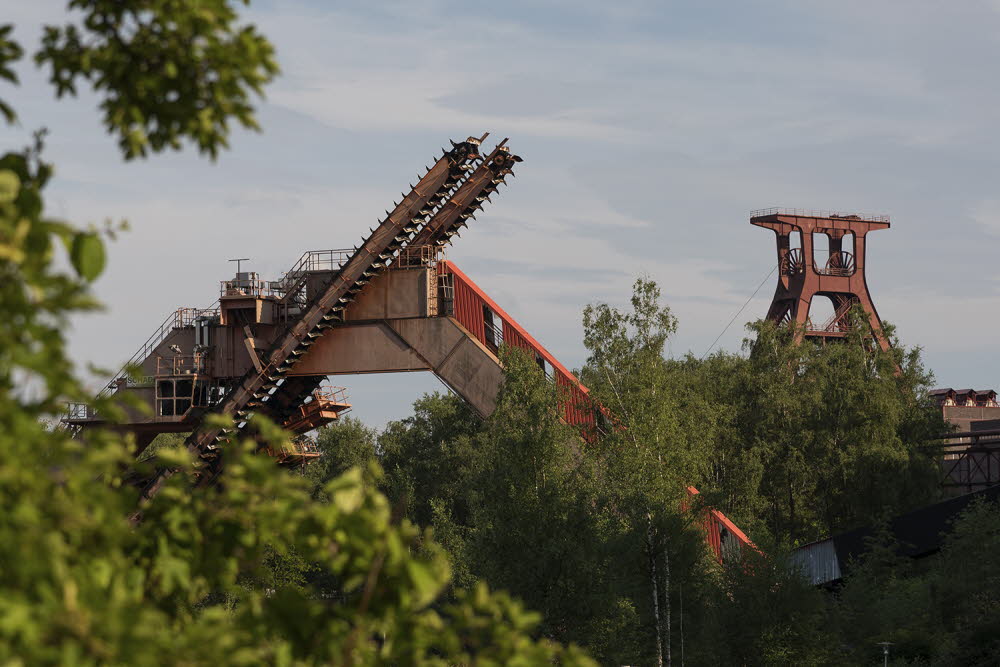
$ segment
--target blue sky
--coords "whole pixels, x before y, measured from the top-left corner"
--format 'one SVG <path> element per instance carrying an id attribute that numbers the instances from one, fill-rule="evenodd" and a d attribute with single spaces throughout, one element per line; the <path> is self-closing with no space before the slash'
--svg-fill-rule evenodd
<path id="1" fill-rule="evenodd" d="M 489 130 L 524 158 L 513 181 L 455 245 L 448 255 L 569 367 L 582 363 L 580 312 L 589 302 L 625 303 L 637 274 L 657 279 L 681 323 L 671 353 L 704 352 L 774 264 L 773 236 L 748 224 L 750 209 L 779 206 L 889 213 L 893 228 L 869 236 L 869 284 L 881 316 L 897 325 L 906 345 L 920 345 L 941 386 L 1000 386 L 1000 356 L 994 353 L 998 324 L 1000 216 L 997 64 L 1000 53 L 1000 2 L 814 2 L 810 0 L 727 2 L 415 2 L 256 2 L 246 16 L 275 42 L 283 73 L 259 108 L 264 134 L 239 133 L 216 165 L 190 152 L 124 165 L 101 128 L 93 96 L 55 104 L 41 74 L 25 64 L 21 89 L 2 92 L 20 111 L 23 126 L 0 131 L 4 145 L 20 146 L 37 125 L 50 127 L 49 156 L 57 165 L 49 212 L 81 223 L 127 217 L 133 229 L 112 246 L 110 267 L 95 289 L 108 310 L 76 320 L 70 338 L 77 358 L 111 367 L 128 357 L 173 308 L 211 304 L 233 257 L 251 257 L 250 269 L 275 277 L 305 250 L 353 245 L 446 141 Z M 345 378 L 359 416 L 375 424 L 404 416 L 419 393 L 441 387 L 431 376 Z M 64 3 L 50 0 L 4 8 L 26 44 L 36 40 L 40 24 L 62 20 Z M 773 290 L 772 276 L 718 345 L 738 350 L 744 322 L 764 315 Z"/>

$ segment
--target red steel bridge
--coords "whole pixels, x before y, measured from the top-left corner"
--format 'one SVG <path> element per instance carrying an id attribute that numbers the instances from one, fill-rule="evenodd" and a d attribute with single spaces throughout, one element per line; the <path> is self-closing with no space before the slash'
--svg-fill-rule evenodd
<path id="1" fill-rule="evenodd" d="M 442 251 L 509 177 L 520 158 L 510 152 L 504 140 L 486 154 L 480 150 L 485 136 L 451 144 L 358 246 L 346 249 L 307 251 L 278 281 L 265 281 L 249 271 L 221 283 L 218 302 L 208 309 L 181 308 L 170 315 L 101 393 L 130 393 L 149 409 L 130 411 L 126 423 L 109 424 L 87 404 L 72 405 L 64 422 L 79 433 L 94 427 L 112 427 L 135 433 L 140 453 L 160 433 L 191 432 L 185 445 L 204 462 L 198 484 L 212 484 L 223 471 L 225 444 L 246 430 L 252 413 L 267 416 L 293 433 L 305 433 L 334 420 L 350 408 L 344 389 L 326 386 L 328 376 L 430 370 L 483 417 L 492 414 L 503 377 L 498 350 L 503 344 L 526 350 L 563 391 L 563 418 L 590 439 L 607 412 L 588 398 L 588 390 L 560 362 L 453 263 L 440 259 Z M 718 557 L 749 539 L 721 513 L 709 508 L 703 517 L 706 539 Z M 263 450 L 285 466 L 303 465 L 320 455 L 308 445 L 292 443 L 280 451 Z M 149 500 L 174 471 L 165 468 L 142 484 L 142 497 Z M 230 416 L 234 425 L 226 429 L 206 425 L 205 417 L 212 413 Z"/>

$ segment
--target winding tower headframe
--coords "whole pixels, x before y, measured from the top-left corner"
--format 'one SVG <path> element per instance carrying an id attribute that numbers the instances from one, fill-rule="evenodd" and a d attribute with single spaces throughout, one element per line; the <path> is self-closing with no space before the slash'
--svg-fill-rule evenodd
<path id="1" fill-rule="evenodd" d="M 849 332 L 848 310 L 858 303 L 868 316 L 871 327 L 881 347 L 888 350 L 889 344 L 866 282 L 866 237 L 869 232 L 890 228 L 890 217 L 792 209 L 772 208 L 751 212 L 750 224 L 774 230 L 777 242 L 778 284 L 766 318 L 780 325 L 793 323 L 801 329 L 805 337 L 823 340 L 842 338 Z M 823 322 L 816 322 L 809 316 L 816 296 L 828 298 L 832 303 L 833 315 Z M 828 253 L 816 253 L 817 240 L 824 236 L 828 241 Z"/>

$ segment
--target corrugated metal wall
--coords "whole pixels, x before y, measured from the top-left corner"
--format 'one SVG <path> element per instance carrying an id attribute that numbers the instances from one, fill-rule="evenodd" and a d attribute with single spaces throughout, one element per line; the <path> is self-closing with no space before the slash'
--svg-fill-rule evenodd
<path id="1" fill-rule="evenodd" d="M 706 508 L 700 523 L 707 542 L 720 563 L 730 556 L 737 556 L 741 547 L 748 546 L 755 548 L 747 536 L 721 512 L 712 508 Z M 699 491 L 694 487 L 687 487 L 688 497 L 693 497 L 699 495 Z M 684 509 L 688 509 L 689 505 L 685 502 Z"/>
<path id="2" fill-rule="evenodd" d="M 814 585 L 821 585 L 836 581 L 842 578 L 842 574 L 839 560 L 832 538 L 797 548 L 791 555 L 791 563 Z"/>
<path id="3" fill-rule="evenodd" d="M 455 274 L 452 274 L 454 291 L 454 316 L 477 340 L 486 345 L 483 309 L 484 302 L 475 289 L 467 282 L 458 278 Z M 442 267 L 441 273 L 447 274 L 445 263 L 441 263 L 438 267 Z"/>
<path id="4" fill-rule="evenodd" d="M 585 429 L 585 435 L 590 437 L 596 424 L 595 407 L 589 398 L 585 387 L 503 310 L 466 276 L 449 262 L 439 262 L 439 274 L 450 275 L 454 291 L 453 315 L 476 339 L 493 350 L 492 340 L 487 339 L 484 312 L 485 307 L 492 311 L 495 325 L 501 329 L 503 344 L 526 350 L 536 358 L 546 361 L 546 370 L 551 369 L 557 385 L 563 393 L 563 409 L 566 422 Z"/>

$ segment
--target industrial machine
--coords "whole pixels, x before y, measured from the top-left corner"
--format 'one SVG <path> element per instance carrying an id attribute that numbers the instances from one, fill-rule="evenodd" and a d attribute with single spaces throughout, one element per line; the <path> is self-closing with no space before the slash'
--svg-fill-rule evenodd
<path id="1" fill-rule="evenodd" d="M 451 145 L 360 244 L 355 248 L 307 251 L 281 278 L 271 281 L 238 269 L 235 278 L 221 283 L 218 302 L 208 309 L 183 308 L 171 314 L 101 393 L 130 392 L 148 407 L 113 427 L 134 432 L 141 451 L 161 432 L 190 432 L 186 446 L 204 461 L 198 484 L 211 484 L 223 470 L 225 444 L 248 428 L 253 413 L 264 415 L 294 433 L 305 433 L 333 421 L 350 408 L 343 389 L 326 386 L 328 376 L 425 370 L 432 372 L 482 416 L 492 414 L 503 374 L 498 354 L 501 344 L 525 349 L 563 390 L 563 418 L 590 439 L 607 413 L 588 398 L 588 390 L 520 325 L 452 263 L 442 259 L 441 252 L 505 182 L 521 159 L 509 151 L 506 138 L 485 155 L 481 150 L 485 135 Z M 707 539 L 720 558 L 729 542 L 749 543 L 745 536 L 717 510 L 706 513 Z M 79 431 L 108 424 L 86 404 L 73 405 L 64 423 Z M 320 454 L 303 443 L 280 452 L 266 451 L 284 465 L 301 465 Z M 141 483 L 143 499 L 151 498 L 173 472 L 165 469 Z M 205 416 L 212 413 L 230 416 L 234 425 L 224 428 L 206 425 Z M 131 365 L 140 367 L 139 379 L 126 371 Z"/>

